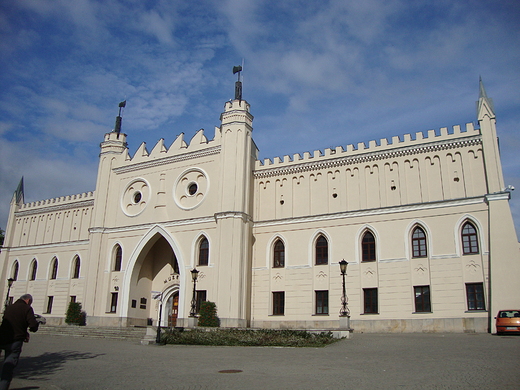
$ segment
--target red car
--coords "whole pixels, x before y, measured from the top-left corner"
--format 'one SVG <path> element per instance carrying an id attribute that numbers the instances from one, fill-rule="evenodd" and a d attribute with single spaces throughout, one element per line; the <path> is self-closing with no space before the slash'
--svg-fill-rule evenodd
<path id="1" fill-rule="evenodd" d="M 520 310 L 502 310 L 498 312 L 496 318 L 495 316 L 496 322 L 496 326 L 497 334 L 512 333 L 520 333 Z"/>

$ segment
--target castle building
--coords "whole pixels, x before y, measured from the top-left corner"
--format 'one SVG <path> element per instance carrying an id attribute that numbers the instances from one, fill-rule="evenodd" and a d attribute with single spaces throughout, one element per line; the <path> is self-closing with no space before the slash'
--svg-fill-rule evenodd
<path id="1" fill-rule="evenodd" d="M 222 327 L 318 329 L 340 329 L 344 280 L 338 262 L 347 260 L 345 283 L 351 327 L 357 332 L 495 332 L 493 318 L 500 309 L 520 308 L 520 263 L 519 246 L 509 205 L 510 191 L 505 187 L 498 146 L 493 105 L 481 84 L 477 109 L 478 125 L 458 126 L 353 145 L 259 161 L 253 134 L 251 107 L 242 97 L 226 102 L 212 140 L 200 129 L 188 143 L 180 134 L 168 148 L 162 139 L 149 151 L 144 143 L 130 156 L 119 115 L 114 131 L 106 134 L 101 145 L 96 191 L 24 204 L 23 182 L 12 198 L 4 246 L 0 254 L 0 289 L 9 301 L 28 291 L 34 296 L 33 308 L 52 324 L 63 324 L 69 301 L 81 302 L 87 316 L 87 326 L 144 326 L 161 322 L 161 326 L 194 326 L 194 313 L 205 299 L 216 303 Z M 199 271 L 195 285 L 192 278 L 193 269 Z M 7 285 L 7 278 L 15 279 L 11 289 Z"/>

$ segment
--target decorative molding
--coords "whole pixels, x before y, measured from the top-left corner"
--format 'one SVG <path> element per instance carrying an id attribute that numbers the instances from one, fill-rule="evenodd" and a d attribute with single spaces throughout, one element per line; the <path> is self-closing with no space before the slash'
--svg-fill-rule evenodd
<path id="1" fill-rule="evenodd" d="M 213 222 L 215 221 L 214 217 L 202 217 L 198 218 L 194 218 L 179 220 L 172 221 L 163 223 L 153 223 L 134 225 L 130 225 L 119 227 L 108 228 L 102 227 L 93 227 L 89 229 L 89 233 L 102 233 L 127 232 L 140 230 L 144 229 L 149 230 L 155 226 L 159 225 L 163 227 L 170 227 L 188 225 L 192 224 Z"/>
<path id="2" fill-rule="evenodd" d="M 327 274 L 322 271 L 320 271 L 316 276 L 316 278 L 326 278 L 327 276 Z"/>
<path id="3" fill-rule="evenodd" d="M 23 217 L 31 215 L 55 212 L 89 207 L 94 207 L 94 199 L 89 199 L 91 200 L 86 200 L 75 202 L 44 207 L 37 207 L 36 205 L 34 209 L 18 211 L 14 213 L 15 218 Z"/>
<path id="4" fill-rule="evenodd" d="M 484 203 L 484 197 L 480 196 L 479 197 L 467 198 L 462 199 L 420 203 L 408 205 L 387 207 L 349 211 L 300 217 L 293 217 L 289 218 L 254 222 L 254 228 L 280 225 L 321 221 L 325 221 L 371 215 L 379 215 L 399 213 L 412 211 L 433 209 L 459 206 L 464 205 L 470 205 Z"/>
<path id="5" fill-rule="evenodd" d="M 471 146 L 482 144 L 481 136 L 477 135 L 460 140 L 441 141 L 425 144 L 423 146 L 415 145 L 408 146 L 385 151 L 373 151 L 352 156 L 345 156 L 301 163 L 299 162 L 289 165 L 262 169 L 258 169 L 253 172 L 255 178 L 264 178 L 283 175 L 298 174 L 304 172 L 333 168 L 350 165 L 388 159 L 394 159 L 400 157 L 434 152 L 441 150 L 446 150 Z"/>
<path id="6" fill-rule="evenodd" d="M 245 222 L 251 222 L 253 221 L 250 215 L 246 213 L 242 212 L 234 211 L 230 211 L 226 212 L 222 212 L 216 213 L 214 215 L 214 219 L 218 224 L 218 220 L 223 219 L 232 218 L 236 218 L 241 219 Z"/>
<path id="7" fill-rule="evenodd" d="M 467 269 L 469 269 L 469 272 L 474 273 L 478 272 L 477 271 L 480 267 L 481 266 L 474 261 L 475 260 L 470 260 L 466 266 Z"/>
<path id="8" fill-rule="evenodd" d="M 21 246 L 15 247 L 3 247 L 1 251 L 8 250 L 14 252 L 26 250 L 35 250 L 53 248 L 58 247 L 69 246 L 88 245 L 90 242 L 90 240 L 79 240 L 81 241 L 76 241 L 62 242 L 46 244 L 32 245 Z"/>
<path id="9" fill-rule="evenodd" d="M 201 150 L 195 151 L 173 156 L 170 156 L 158 159 L 154 159 L 149 161 L 144 161 L 136 163 L 115 168 L 113 170 L 114 174 L 119 174 L 126 173 L 149 168 L 156 167 L 164 165 L 177 163 L 183 161 L 204 157 L 212 155 L 219 154 L 221 150 L 221 145 L 212 147 Z"/>

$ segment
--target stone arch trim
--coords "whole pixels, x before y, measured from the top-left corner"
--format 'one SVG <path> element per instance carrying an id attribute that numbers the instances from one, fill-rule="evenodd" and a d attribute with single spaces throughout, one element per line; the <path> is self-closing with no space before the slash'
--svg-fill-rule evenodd
<path id="1" fill-rule="evenodd" d="M 355 253 L 356 257 L 355 258 L 355 263 L 362 263 L 362 239 L 365 233 L 369 231 L 374 235 L 375 241 L 376 257 L 376 261 L 370 263 L 379 263 L 381 259 L 380 251 L 381 243 L 381 239 L 376 229 L 372 225 L 364 224 L 358 231 L 356 236 Z"/>
<path id="2" fill-rule="evenodd" d="M 322 229 L 317 229 L 313 234 L 309 243 L 310 247 L 309 248 L 309 262 L 310 266 L 315 265 L 315 249 L 317 240 L 320 236 L 324 236 L 327 241 L 328 249 L 328 264 L 330 265 L 332 262 L 332 240 L 330 236 L 327 232 Z"/>
<path id="3" fill-rule="evenodd" d="M 405 231 L 404 239 L 406 244 L 405 247 L 405 259 L 411 259 L 413 255 L 412 244 L 412 234 L 416 227 L 422 228 L 425 233 L 426 237 L 427 249 L 427 259 L 431 259 L 433 254 L 432 249 L 432 234 L 428 225 L 424 222 L 415 218 L 414 220 L 409 223 Z"/>
<path id="4" fill-rule="evenodd" d="M 284 268 L 287 268 L 287 261 L 288 257 L 287 255 L 288 251 L 287 240 L 280 234 L 276 234 L 271 237 L 271 238 L 267 244 L 266 257 L 266 261 L 267 269 L 272 269 L 273 267 L 273 256 L 274 246 L 277 240 L 281 240 L 284 246 Z"/>
<path id="5" fill-rule="evenodd" d="M 208 241 L 209 248 L 208 255 L 208 265 L 202 267 L 208 267 L 213 266 L 212 261 L 212 241 L 209 234 L 205 230 L 201 230 L 196 236 L 192 243 L 192 255 L 190 261 L 190 268 L 198 267 L 198 260 L 201 240 L 204 238 Z"/>
<path id="6" fill-rule="evenodd" d="M 487 243 L 485 240 L 484 231 L 484 227 L 477 218 L 469 214 L 465 214 L 458 220 L 454 227 L 455 242 L 457 243 L 456 248 L 457 256 L 461 257 L 463 256 L 461 235 L 463 226 L 466 222 L 470 222 L 474 225 L 477 230 L 479 249 L 480 255 L 487 254 L 488 250 Z"/>
<path id="7" fill-rule="evenodd" d="M 152 238 L 159 234 L 168 242 L 176 257 L 178 263 L 180 275 L 179 280 L 182 285 L 183 276 L 183 272 L 189 264 L 185 263 L 184 257 L 179 246 L 169 232 L 159 225 L 155 225 L 141 238 L 131 253 L 124 277 L 123 281 L 121 301 L 121 317 L 128 317 L 129 300 L 130 296 L 130 283 L 133 271 L 137 261 L 144 248 Z M 179 314 L 184 313 L 184 299 L 185 293 L 184 288 L 179 288 Z"/>

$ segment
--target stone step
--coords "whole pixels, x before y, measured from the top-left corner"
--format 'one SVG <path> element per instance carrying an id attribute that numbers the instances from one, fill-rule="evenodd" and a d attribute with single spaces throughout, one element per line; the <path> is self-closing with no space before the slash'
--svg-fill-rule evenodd
<path id="1" fill-rule="evenodd" d="M 43 334 L 65 336 L 76 337 L 99 338 L 118 339 L 141 340 L 146 336 L 146 328 L 142 327 L 100 327 L 78 326 L 73 325 L 59 326 L 43 325 L 39 327 L 38 333 Z"/>

